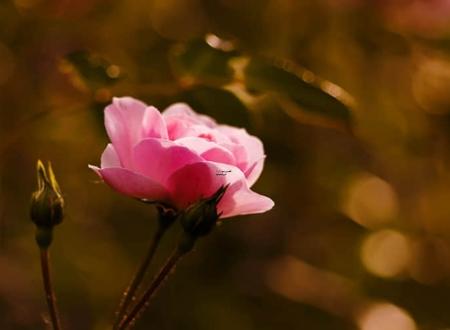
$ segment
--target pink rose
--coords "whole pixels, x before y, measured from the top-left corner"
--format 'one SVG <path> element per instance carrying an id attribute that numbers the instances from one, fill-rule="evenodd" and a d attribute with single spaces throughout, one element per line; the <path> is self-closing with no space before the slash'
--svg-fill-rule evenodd
<path id="1" fill-rule="evenodd" d="M 225 125 L 219 125 L 210 117 L 195 113 L 188 105 L 180 103 L 173 104 L 161 114 L 156 108 L 129 97 L 113 98 L 113 103 L 105 108 L 105 126 L 111 141 L 107 146 L 101 157 L 101 168 L 91 166 L 106 183 L 119 192 L 135 198 L 164 202 L 178 209 L 183 209 L 202 198 L 209 197 L 223 185 L 229 184 L 229 187 L 218 205 L 218 212 L 222 212 L 221 218 L 247 214 L 262 213 L 272 208 L 274 204 L 271 199 L 256 193 L 250 189 L 262 172 L 265 157 L 262 142 L 257 138 L 248 134 L 246 130 Z"/>

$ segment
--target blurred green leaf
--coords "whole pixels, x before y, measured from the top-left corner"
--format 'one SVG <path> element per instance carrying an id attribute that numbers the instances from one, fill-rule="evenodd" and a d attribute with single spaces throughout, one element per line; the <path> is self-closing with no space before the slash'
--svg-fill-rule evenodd
<path id="1" fill-rule="evenodd" d="M 73 82 L 77 87 L 81 87 L 83 85 L 89 88 L 94 89 L 101 87 L 113 85 L 114 84 L 123 77 L 120 67 L 99 56 L 84 50 L 69 53 L 62 62 L 61 69 L 63 72 L 69 74 Z"/>
<path id="2" fill-rule="evenodd" d="M 193 108 L 200 112 L 211 116 L 219 122 L 222 122 L 231 125 L 243 127 L 249 126 L 249 113 L 246 107 L 234 94 L 227 90 L 206 86 L 197 86 L 184 92 L 178 97 L 176 101 L 189 103 L 188 104 Z"/>
<path id="3" fill-rule="evenodd" d="M 237 56 L 237 52 L 233 50 L 226 51 L 222 49 L 211 47 L 204 39 L 196 40 L 181 45 L 177 45 L 173 50 L 171 60 L 173 69 L 176 75 L 185 80 L 190 81 L 199 82 L 216 85 L 221 85 L 230 82 L 233 78 L 233 71 L 229 64 L 229 60 L 233 57 Z"/>
<path id="4" fill-rule="evenodd" d="M 351 120 L 351 115 L 349 107 L 337 98 L 331 95 L 325 88 L 331 88 L 338 89 L 335 91 L 346 93 L 337 86 L 317 77 L 311 72 L 297 68 L 292 64 L 288 62 L 279 63 L 279 64 L 265 60 L 252 58 L 244 70 L 244 75 L 245 83 L 249 91 L 264 92 L 273 92 L 281 96 L 286 97 L 303 110 L 315 115 L 319 115 L 338 122 L 347 126 Z"/>

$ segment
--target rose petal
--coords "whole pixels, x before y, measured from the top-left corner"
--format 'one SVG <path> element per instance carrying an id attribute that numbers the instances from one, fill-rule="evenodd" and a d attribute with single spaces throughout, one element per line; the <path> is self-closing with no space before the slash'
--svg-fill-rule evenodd
<path id="1" fill-rule="evenodd" d="M 244 146 L 247 151 L 248 161 L 249 164 L 252 164 L 264 157 L 264 150 L 263 145 L 260 139 L 256 137 L 249 134 L 245 129 L 241 128 L 237 128 L 225 125 L 221 125 L 217 127 L 218 130 L 226 135 L 235 143 Z"/>
<path id="2" fill-rule="evenodd" d="M 228 166 L 223 166 L 223 170 L 213 163 L 211 162 L 204 161 L 185 166 L 173 174 L 169 177 L 167 187 L 171 194 L 171 199 L 176 206 L 182 209 L 199 200 L 210 196 L 222 186 L 235 181 L 236 174 L 232 172 L 221 172 L 224 171 L 229 171 Z M 234 170 L 240 172 L 239 168 L 233 167 Z"/>
<path id="3" fill-rule="evenodd" d="M 264 166 L 265 156 L 264 156 L 248 168 L 244 173 L 247 178 L 247 182 L 249 187 L 252 187 L 253 185 L 257 180 L 261 174 Z"/>
<path id="4" fill-rule="evenodd" d="M 142 139 L 148 137 L 152 137 L 167 138 L 167 130 L 160 113 L 153 107 L 147 107 L 144 103 L 129 97 L 123 97 L 121 98 L 114 98 L 112 104 L 106 107 L 105 112 L 105 126 L 109 137 L 120 159 L 123 166 L 129 167 L 131 160 L 131 151 L 133 146 Z"/>
<path id="5" fill-rule="evenodd" d="M 143 140 L 136 145 L 133 150 L 133 164 L 135 171 L 159 183 L 164 187 L 168 177 L 176 171 L 184 166 L 192 163 L 201 162 L 202 158 L 194 152 L 187 148 L 176 144 L 171 141 L 151 138 Z"/>
<path id="6" fill-rule="evenodd" d="M 168 137 L 168 133 L 167 129 L 166 124 L 160 112 L 154 107 L 151 106 L 146 108 L 143 120 L 143 137 L 153 137 L 167 139 Z"/>
<path id="7" fill-rule="evenodd" d="M 171 105 L 165 109 L 162 113 L 164 117 L 169 116 L 184 116 L 191 117 L 195 118 L 197 115 L 190 107 L 188 104 L 180 102 Z"/>
<path id="8" fill-rule="evenodd" d="M 218 205 L 218 211 L 222 213 L 221 218 L 227 218 L 240 215 L 263 213 L 273 208 L 274 203 L 270 198 L 251 191 L 247 186 L 245 180 L 240 180 L 229 187 Z"/>
<path id="9" fill-rule="evenodd" d="M 211 128 L 217 126 L 216 122 L 211 118 L 205 115 L 201 115 L 194 112 L 187 104 L 183 103 L 175 103 L 163 111 L 162 115 L 167 124 L 168 135 L 171 140 L 174 140 L 184 136 L 195 136 L 191 131 L 192 126 L 199 126 L 207 128 Z"/>
<path id="10" fill-rule="evenodd" d="M 168 192 L 161 185 L 150 179 L 126 169 L 122 168 L 110 168 L 100 169 L 94 166 L 90 166 L 104 181 L 106 183 L 114 189 L 121 193 L 131 197 L 159 201 L 165 201 L 168 196 Z"/>
<path id="11" fill-rule="evenodd" d="M 174 117 L 167 117 L 167 116 L 164 118 L 167 126 L 168 136 L 170 140 L 175 140 L 186 135 L 186 132 L 188 132 L 190 127 L 192 124 L 191 122 L 187 120 Z"/>
<path id="12" fill-rule="evenodd" d="M 263 161 L 260 161 L 265 157 L 263 145 L 260 139 L 249 134 L 245 129 L 237 128 L 225 125 L 219 125 L 217 130 L 228 136 L 235 145 L 244 146 L 246 157 L 245 161 L 244 161 L 241 149 L 230 150 L 235 154 L 236 159 L 244 173 L 248 174 L 252 174 L 251 180 L 249 180 L 250 186 L 258 179 L 262 171 Z"/>
<path id="13" fill-rule="evenodd" d="M 107 146 L 102 154 L 101 159 L 101 168 L 117 167 L 121 167 L 121 164 L 118 156 L 115 150 L 113 145 L 111 143 L 107 145 Z"/>
<path id="14" fill-rule="evenodd" d="M 214 127 L 218 125 L 215 120 L 207 115 L 199 114 L 192 110 L 188 104 L 184 103 L 176 103 L 173 104 L 163 111 L 164 118 L 172 117 L 176 117 L 176 118 L 188 120 L 192 123 L 203 124 L 209 127 Z"/>
<path id="15" fill-rule="evenodd" d="M 232 153 L 235 159 L 236 165 L 238 167 L 244 172 L 247 170 L 248 166 L 248 161 L 247 152 L 244 146 L 242 145 L 230 142 L 226 142 L 228 143 L 220 143 L 220 145 L 224 147 Z"/>
<path id="16" fill-rule="evenodd" d="M 233 165 L 235 165 L 236 161 L 232 153 L 227 149 L 213 142 L 208 141 L 204 139 L 196 137 L 187 137 L 176 140 L 176 143 L 186 147 L 200 155 L 206 160 Z"/>
<path id="17" fill-rule="evenodd" d="M 202 162 L 188 165 L 175 172 L 168 180 L 168 187 L 171 194 L 171 198 L 173 203 L 180 208 L 184 208 L 199 200 L 210 196 L 222 186 L 226 184 L 230 185 L 218 206 L 218 211 L 223 213 L 221 218 L 225 218 L 242 214 L 262 213 L 272 208 L 274 204 L 273 201 L 266 197 L 258 194 L 249 189 L 244 175 L 237 167 L 228 165 L 211 162 Z"/>

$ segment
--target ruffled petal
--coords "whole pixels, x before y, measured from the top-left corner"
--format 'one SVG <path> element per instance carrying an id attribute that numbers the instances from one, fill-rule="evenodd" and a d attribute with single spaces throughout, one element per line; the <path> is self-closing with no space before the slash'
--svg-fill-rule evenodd
<path id="1" fill-rule="evenodd" d="M 236 165 L 236 161 L 232 153 L 227 149 L 213 142 L 208 141 L 202 138 L 194 137 L 186 137 L 177 140 L 176 143 L 186 147 L 198 154 L 204 159 L 210 161 L 232 165 Z"/>
<path id="2" fill-rule="evenodd" d="M 192 123 L 203 124 L 209 127 L 213 127 L 217 126 L 216 121 L 212 118 L 206 115 L 196 113 L 195 111 L 191 109 L 189 105 L 185 103 L 177 103 L 173 104 L 163 111 L 163 116 L 166 118 L 170 117 L 181 118 L 189 121 Z"/>
<path id="3" fill-rule="evenodd" d="M 240 165 L 239 166 L 247 176 L 251 174 L 251 178 L 249 179 L 250 187 L 258 179 L 262 171 L 264 163 L 264 157 L 265 157 L 263 145 L 260 139 L 249 134 L 245 129 L 232 127 L 225 125 L 219 125 L 217 130 L 226 135 L 233 142 L 235 146 L 242 146 L 245 150 L 245 157 L 243 154 L 242 149 L 238 148 L 233 149 L 232 146 L 229 146 L 234 154 L 237 161 Z"/>
<path id="4" fill-rule="evenodd" d="M 235 159 L 236 166 L 238 167 L 244 172 L 246 171 L 248 167 L 247 152 L 244 146 L 242 145 L 230 142 L 226 142 L 228 143 L 221 143 L 219 144 L 228 150 L 232 153 Z"/>
<path id="5" fill-rule="evenodd" d="M 142 102 L 129 97 L 124 97 L 120 98 L 114 98 L 112 104 L 111 104 L 105 108 L 105 126 L 109 137 L 124 166 L 128 166 L 131 154 L 131 146 L 139 140 L 142 130 L 142 122 L 145 112 L 146 105 Z"/>
<path id="6" fill-rule="evenodd" d="M 146 177 L 123 168 L 108 168 L 102 169 L 92 166 L 90 166 L 104 181 L 106 183 L 114 189 L 125 195 L 136 198 L 158 201 L 165 201 L 168 197 L 168 193 L 166 189 L 156 182 Z"/>
<path id="7" fill-rule="evenodd" d="M 164 118 L 167 126 L 168 136 L 169 140 L 175 140 L 187 135 L 187 133 L 192 125 L 190 121 L 183 119 L 176 118 L 176 117 L 167 116 Z"/>
<path id="8" fill-rule="evenodd" d="M 217 126 L 216 122 L 211 118 L 209 116 L 198 114 L 191 109 L 187 104 L 183 103 L 175 103 L 164 110 L 162 114 L 167 125 L 168 135 L 171 140 L 175 140 L 181 137 L 190 136 L 196 136 L 192 129 L 193 126 L 200 126 L 206 128 L 212 128 Z"/>
<path id="9" fill-rule="evenodd" d="M 109 137 L 124 167 L 129 167 L 131 162 L 131 152 L 133 146 L 139 141 L 144 138 L 150 137 L 163 138 L 167 138 L 167 129 L 164 121 L 161 115 L 157 109 L 153 107 L 148 107 L 142 102 L 130 97 L 122 97 L 120 98 L 114 98 L 112 104 L 106 107 L 105 112 L 105 126 Z"/>
<path id="10" fill-rule="evenodd" d="M 163 186 L 165 186 L 168 177 L 176 171 L 186 165 L 202 161 L 202 158 L 193 151 L 183 146 L 175 144 L 173 141 L 149 138 L 143 140 L 136 145 L 133 150 L 133 167 L 137 173 L 139 173 L 157 182 Z"/>

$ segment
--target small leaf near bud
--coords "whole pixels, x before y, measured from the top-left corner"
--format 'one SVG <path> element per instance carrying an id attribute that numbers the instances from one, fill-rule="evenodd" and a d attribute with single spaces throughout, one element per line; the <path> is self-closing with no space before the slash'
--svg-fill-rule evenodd
<path id="1" fill-rule="evenodd" d="M 30 213 L 31 219 L 39 229 L 51 229 L 56 225 L 62 222 L 64 210 L 64 200 L 50 163 L 48 163 L 47 171 L 42 162 L 38 159 L 37 166 L 37 180 L 38 186 L 36 191 L 32 195 Z"/>

